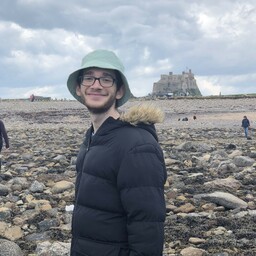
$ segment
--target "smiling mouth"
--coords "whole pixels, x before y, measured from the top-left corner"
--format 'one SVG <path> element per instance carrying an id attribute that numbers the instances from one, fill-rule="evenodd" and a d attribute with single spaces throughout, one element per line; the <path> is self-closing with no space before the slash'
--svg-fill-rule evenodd
<path id="1" fill-rule="evenodd" d="M 92 93 L 88 93 L 87 95 L 92 96 L 107 96 L 104 94 Z"/>

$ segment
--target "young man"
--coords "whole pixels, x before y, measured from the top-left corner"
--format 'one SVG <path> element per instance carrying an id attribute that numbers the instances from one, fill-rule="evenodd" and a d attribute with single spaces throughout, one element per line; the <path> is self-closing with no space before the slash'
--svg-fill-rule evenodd
<path id="1" fill-rule="evenodd" d="M 248 135 L 250 124 L 250 122 L 248 118 L 246 117 L 248 116 L 244 116 L 242 122 L 242 126 L 244 130 L 245 136 L 248 140 Z"/>
<path id="2" fill-rule="evenodd" d="M 131 94 L 127 80 L 124 74 L 124 67 L 118 58 L 113 52 L 105 50 L 97 50 L 90 53 L 83 58 L 81 67 L 70 75 L 67 82 L 68 89 L 77 100 L 86 106 L 90 114 L 92 124 L 87 133 L 77 158 L 77 174 L 75 194 L 75 206 L 73 210 L 71 256 L 136 256 L 143 255 L 158 256 L 162 255 L 164 235 L 165 208 L 164 187 L 166 175 L 163 153 L 158 143 L 154 123 L 160 120 L 164 116 L 157 109 L 142 107 L 133 108 L 121 116 L 117 108 L 121 106 L 130 98 Z"/>

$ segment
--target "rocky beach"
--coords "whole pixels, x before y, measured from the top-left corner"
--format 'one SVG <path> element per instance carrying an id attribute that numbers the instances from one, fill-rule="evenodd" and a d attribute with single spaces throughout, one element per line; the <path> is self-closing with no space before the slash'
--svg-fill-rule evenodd
<path id="1" fill-rule="evenodd" d="M 125 112 L 131 106 L 141 104 L 145 101 L 161 108 L 165 114 L 165 122 L 156 125 L 160 143 L 164 151 L 168 177 L 165 187 L 165 193 L 167 209 L 165 227 L 165 241 L 164 256 L 204 256 L 208 255 L 219 256 L 251 256 L 256 255 L 256 137 L 256 98 L 191 98 L 160 100 L 133 99 L 120 109 Z M 4 121 L 10 141 L 10 149 L 1 151 L 0 192 L 0 256 L 62 256 L 69 255 L 72 208 L 74 198 L 75 168 L 76 157 L 85 132 L 90 125 L 89 114 L 82 104 L 75 101 L 50 101 L 40 102 L 18 101 L 1 101 L 0 106 L 0 118 Z M 244 114 L 251 120 L 250 140 L 245 139 L 241 123 Z"/>

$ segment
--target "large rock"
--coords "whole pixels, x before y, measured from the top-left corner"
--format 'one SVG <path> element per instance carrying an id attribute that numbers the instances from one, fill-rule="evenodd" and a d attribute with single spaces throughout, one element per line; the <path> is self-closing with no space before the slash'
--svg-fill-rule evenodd
<path id="1" fill-rule="evenodd" d="M 22 256 L 24 255 L 22 251 L 18 245 L 13 242 L 4 239 L 0 239 L 0 255 L 3 256 Z"/>
<path id="2" fill-rule="evenodd" d="M 228 193 L 217 191 L 217 192 L 206 194 L 199 194 L 194 196 L 194 199 L 201 199 L 209 201 L 225 207 L 229 209 L 241 208 L 245 208 L 247 207 L 247 203 L 239 198 L 229 193 Z"/>
<path id="3" fill-rule="evenodd" d="M 255 160 L 247 156 L 235 156 L 233 160 L 235 164 L 239 167 L 243 167 L 252 166 L 255 162 Z"/>

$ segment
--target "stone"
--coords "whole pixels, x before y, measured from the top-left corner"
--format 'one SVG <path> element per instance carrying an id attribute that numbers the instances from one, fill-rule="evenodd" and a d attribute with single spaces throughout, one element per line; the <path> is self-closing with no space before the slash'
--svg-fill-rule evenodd
<path id="1" fill-rule="evenodd" d="M 31 184 L 30 189 L 30 191 L 35 193 L 38 192 L 39 192 L 39 193 L 44 191 L 45 187 L 45 186 L 44 184 L 39 182 L 36 180 Z"/>
<path id="2" fill-rule="evenodd" d="M 188 247 L 186 248 L 181 250 L 180 255 L 183 256 L 206 256 L 207 252 L 204 250 L 192 247 Z"/>
<path id="3" fill-rule="evenodd" d="M 224 179 L 218 179 L 204 183 L 204 186 L 212 188 L 218 190 L 220 189 L 229 191 L 233 192 L 238 190 L 241 186 L 242 185 L 239 181 L 232 177 L 228 177 Z"/>
<path id="4" fill-rule="evenodd" d="M 8 195 L 9 191 L 9 188 L 7 186 L 0 184 L 0 196 L 4 196 Z"/>
<path id="5" fill-rule="evenodd" d="M 209 201 L 223 206 L 229 209 L 243 208 L 247 208 L 247 203 L 239 198 L 229 193 L 221 192 L 222 191 L 217 191 L 212 193 L 206 194 L 199 194 L 194 196 L 195 199 L 201 199 Z"/>
<path id="6" fill-rule="evenodd" d="M 67 181 L 63 180 L 65 181 L 60 181 L 55 184 L 52 189 L 52 193 L 61 193 L 67 190 L 74 188 L 74 184 L 71 182 Z"/>
<path id="7" fill-rule="evenodd" d="M 1 256 L 24 256 L 23 252 L 22 251 L 19 246 L 15 243 L 14 242 L 3 239 L 0 239 L 0 250 Z"/>
<path id="8" fill-rule="evenodd" d="M 252 166 L 255 162 L 255 160 L 247 156 L 235 156 L 233 160 L 236 166 L 241 167 Z"/>

